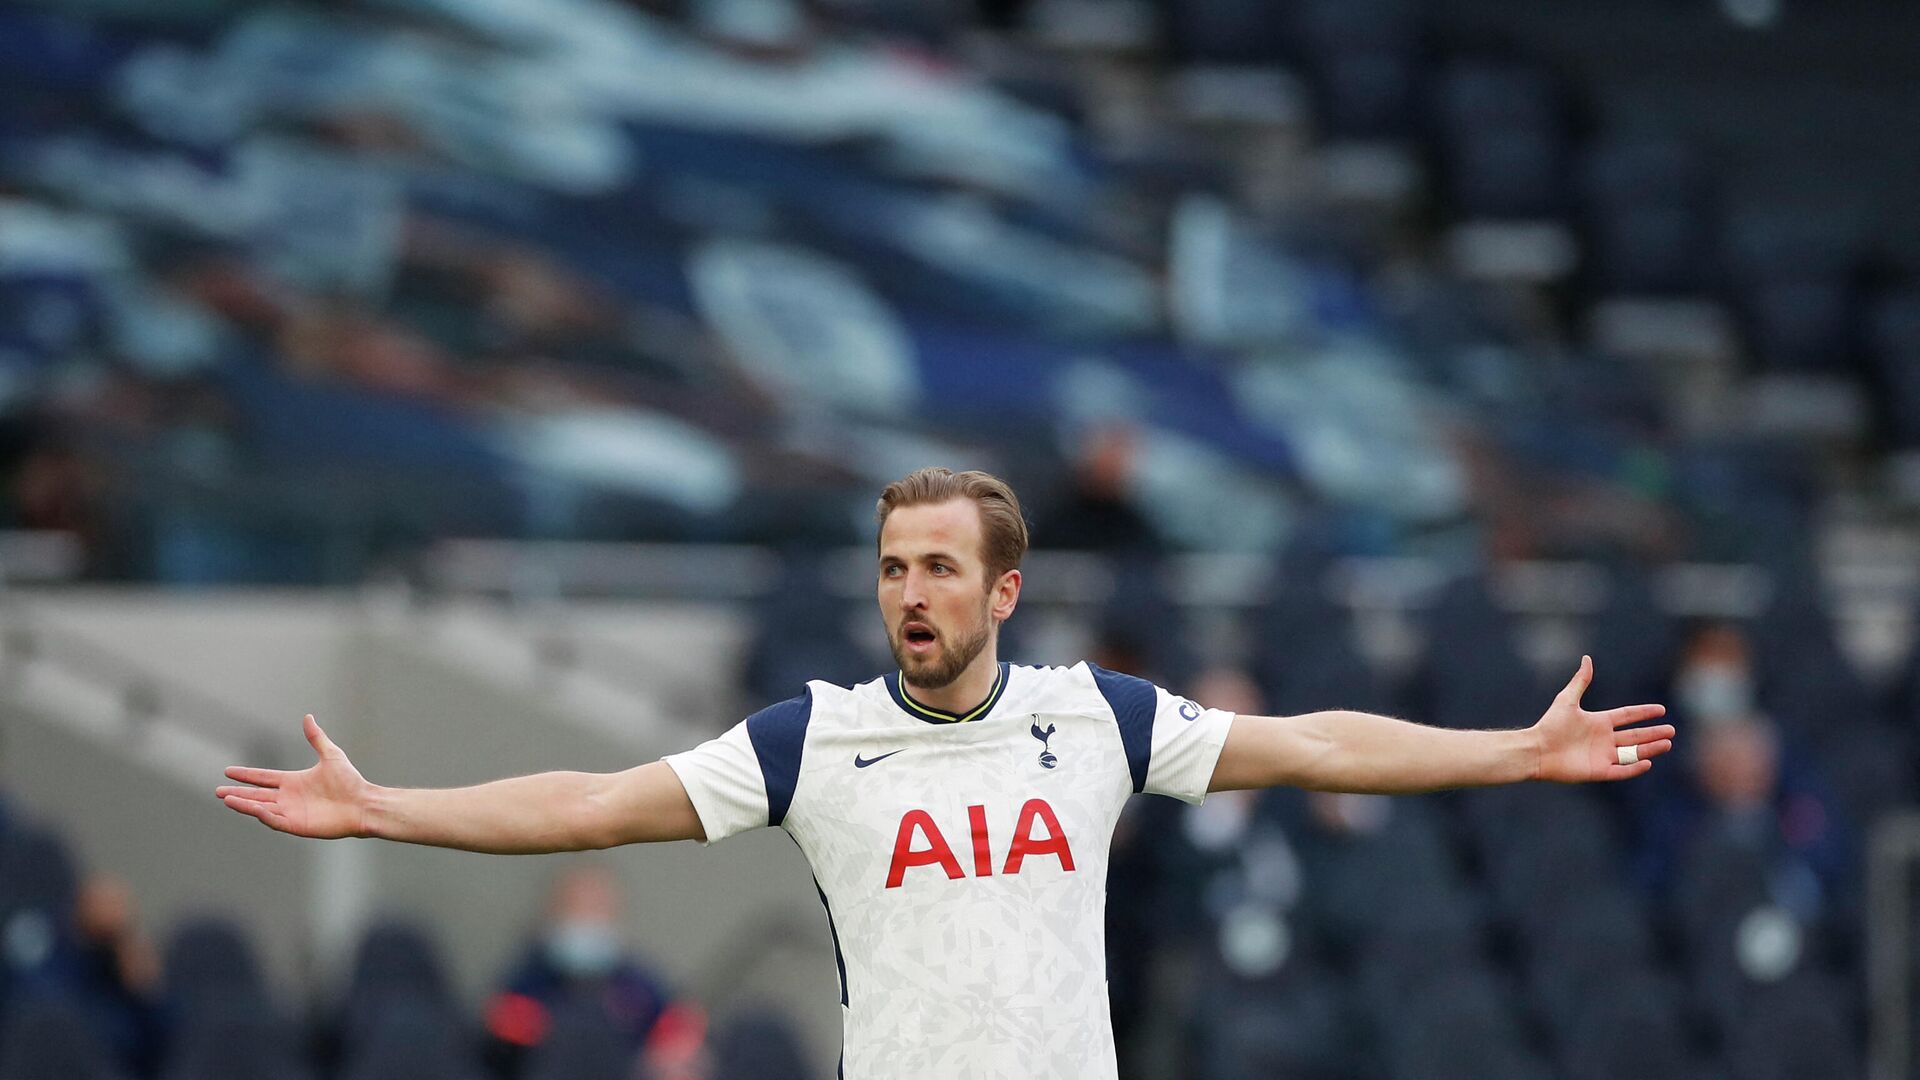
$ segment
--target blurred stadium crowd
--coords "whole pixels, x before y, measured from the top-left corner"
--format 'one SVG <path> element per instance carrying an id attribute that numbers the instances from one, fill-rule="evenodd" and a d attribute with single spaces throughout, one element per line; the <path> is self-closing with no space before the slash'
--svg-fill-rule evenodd
<path id="1" fill-rule="evenodd" d="M 1529 721 L 1549 698 L 1498 586 L 1505 566 L 1586 559 L 1606 585 L 1578 609 L 1606 705 L 1666 699 L 1687 740 L 1667 782 L 1608 792 L 1508 790 L 1425 798 L 1218 795 L 1196 810 L 1149 799 L 1122 823 L 1109 896 L 1113 1000 L 1127 1076 L 1829 1078 L 1858 1075 L 1864 1042 L 1863 850 L 1873 821 L 1914 798 L 1920 697 L 1910 660 L 1868 676 L 1839 647 L 1821 587 L 1823 542 L 1837 519 L 1902 522 L 1920 502 L 1920 219 L 1895 197 L 1914 151 L 1914 15 L 1863 0 L 1809 10 L 1633 0 L 1583 14 L 1558 5 L 1404 0 L 1005 0 L 364 0 L 343 4 L 49 0 L 0 9 L 0 504 L 6 525 L 79 536 L 88 578 L 179 583 L 353 584 L 379 573 L 415 574 L 426 543 L 442 536 L 866 544 L 877 487 L 925 461 L 982 463 L 1030 498 L 1038 548 L 1102 551 L 1121 583 L 1092 658 L 1230 709 L 1291 713 L 1338 704 L 1468 728 Z M 130 1075 L 199 1078 L 238 1036 L 193 1027 L 179 1005 L 203 928 L 178 928 L 164 975 L 101 936 L 117 900 L 75 887 L 37 828 L 0 839 L 0 918 L 7 942 L 0 1080 L 34 1076 L 20 1031 L 56 1031 L 34 1005 L 84 967 L 96 1042 Z M 1459 571 L 1430 598 L 1419 662 L 1385 673 L 1356 647 L 1352 613 L 1319 586 L 1341 555 L 1419 555 Z M 743 678 L 758 701 L 788 697 L 798 679 L 873 675 L 834 594 L 802 574 L 769 603 Z M 1230 666 L 1203 656 L 1154 567 L 1188 551 L 1250 552 L 1280 567 Z M 1752 565 L 1773 584 L 1752 610 L 1680 613 L 1657 594 L 1660 568 L 1682 561 Z M 246 1059 L 271 1076 L 336 1066 L 338 1019 L 285 1044 L 336 1049 Z M 430 941 L 374 936 L 362 965 L 430 952 Z M 26 912 L 64 945 L 20 945 Z M 503 1076 L 560 1076 L 498 1057 Z"/>

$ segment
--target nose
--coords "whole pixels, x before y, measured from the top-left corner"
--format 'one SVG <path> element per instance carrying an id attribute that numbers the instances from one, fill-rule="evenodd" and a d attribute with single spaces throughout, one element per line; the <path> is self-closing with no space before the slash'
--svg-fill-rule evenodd
<path id="1" fill-rule="evenodd" d="M 900 600 L 904 608 L 911 611 L 926 609 L 927 598 L 922 575 L 917 569 L 910 569 L 906 572 Z"/>

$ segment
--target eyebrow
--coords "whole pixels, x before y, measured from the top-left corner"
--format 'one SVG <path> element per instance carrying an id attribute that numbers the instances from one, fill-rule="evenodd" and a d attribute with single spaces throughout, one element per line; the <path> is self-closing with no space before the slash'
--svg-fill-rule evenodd
<path id="1" fill-rule="evenodd" d="M 920 556 L 921 561 L 943 561 L 956 564 L 960 561 L 956 556 L 940 551 L 927 552 Z M 890 553 L 881 553 L 880 558 L 880 563 L 897 562 L 903 563 L 909 561 L 901 556 Z"/>

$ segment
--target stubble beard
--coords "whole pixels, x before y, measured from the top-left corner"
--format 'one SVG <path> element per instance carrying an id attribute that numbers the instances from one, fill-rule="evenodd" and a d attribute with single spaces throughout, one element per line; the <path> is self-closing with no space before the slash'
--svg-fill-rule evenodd
<path id="1" fill-rule="evenodd" d="M 975 633 L 952 641 L 943 638 L 940 660 L 930 662 L 911 657 L 905 650 L 904 635 L 890 637 L 890 648 L 903 680 L 909 685 L 921 690 L 937 690 L 945 688 L 959 678 L 984 649 L 990 637 L 990 621 L 984 623 Z"/>

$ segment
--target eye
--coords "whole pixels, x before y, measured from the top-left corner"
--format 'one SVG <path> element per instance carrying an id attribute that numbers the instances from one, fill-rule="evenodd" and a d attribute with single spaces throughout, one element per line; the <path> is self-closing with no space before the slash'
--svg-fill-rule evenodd
<path id="1" fill-rule="evenodd" d="M 936 562 L 933 565 L 934 572 L 941 574 L 951 573 L 951 568 L 945 564 Z"/>
<path id="2" fill-rule="evenodd" d="M 890 564 L 882 568 L 883 576 L 889 578 L 898 577 L 902 568 L 897 564 Z"/>

